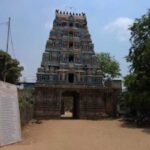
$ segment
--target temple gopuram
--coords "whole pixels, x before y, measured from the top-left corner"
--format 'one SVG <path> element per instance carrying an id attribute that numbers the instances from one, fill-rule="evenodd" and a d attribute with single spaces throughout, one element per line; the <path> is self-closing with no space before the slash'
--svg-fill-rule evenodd
<path id="1" fill-rule="evenodd" d="M 86 14 L 84 13 L 79 14 L 75 13 L 65 12 L 58 10 L 56 10 L 55 14 L 55 18 L 53 22 L 53 26 L 50 32 L 49 37 L 46 43 L 45 50 L 43 54 L 42 59 L 41 65 L 38 69 L 37 74 L 37 79 L 35 87 L 36 91 L 35 112 L 35 117 L 51 119 L 51 118 L 60 119 L 63 112 L 66 97 L 71 98 L 72 102 L 72 118 L 79 119 L 98 119 L 106 115 L 112 115 L 115 113 L 116 109 L 117 96 L 121 89 L 121 82 L 117 81 L 105 82 L 103 78 L 103 74 L 102 70 L 98 66 L 96 56 L 94 50 L 94 45 L 92 42 L 90 34 L 88 30 Z"/>

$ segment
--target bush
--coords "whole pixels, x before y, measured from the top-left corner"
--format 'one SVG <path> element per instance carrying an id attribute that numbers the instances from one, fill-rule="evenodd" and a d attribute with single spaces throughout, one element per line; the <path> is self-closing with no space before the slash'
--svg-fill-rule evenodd
<path id="1" fill-rule="evenodd" d="M 34 90 L 29 89 L 25 89 L 23 90 L 18 90 L 19 104 L 20 113 L 21 125 L 22 126 L 26 125 L 33 117 L 34 107 Z"/>

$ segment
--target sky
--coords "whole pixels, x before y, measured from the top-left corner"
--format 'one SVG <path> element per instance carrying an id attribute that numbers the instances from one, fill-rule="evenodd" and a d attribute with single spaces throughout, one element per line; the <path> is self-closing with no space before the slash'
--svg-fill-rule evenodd
<path id="1" fill-rule="evenodd" d="M 45 49 L 45 45 L 52 27 L 55 14 L 55 10 L 58 9 L 65 11 L 77 12 L 78 13 L 82 12 L 86 13 L 88 24 L 89 31 L 91 35 L 95 48 L 95 53 L 102 52 L 107 52 L 111 54 L 120 64 L 121 71 L 122 77 L 128 74 L 129 68 L 129 64 L 126 62 L 125 57 L 128 54 L 130 46 L 131 46 L 129 40 L 130 36 L 130 32 L 128 29 L 133 23 L 136 18 L 140 18 L 144 14 L 145 14 L 150 7 L 150 0 L 86 0 L 0 0 L 0 49 L 6 50 L 7 25 L 4 23 L 8 21 L 8 17 L 11 17 L 11 27 L 12 43 L 10 39 L 9 49 L 9 53 L 15 58 L 19 60 L 21 64 L 24 68 L 22 80 L 30 81 L 34 81 L 36 78 L 36 72 L 41 63 L 42 58 L 42 54 Z"/>

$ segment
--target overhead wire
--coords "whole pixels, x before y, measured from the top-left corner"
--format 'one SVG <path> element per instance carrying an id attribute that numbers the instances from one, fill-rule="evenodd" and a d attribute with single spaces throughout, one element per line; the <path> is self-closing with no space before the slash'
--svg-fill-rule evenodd
<path id="1" fill-rule="evenodd" d="M 16 58 L 14 46 L 13 38 L 11 29 L 11 25 L 10 27 L 10 32 L 9 30 L 10 37 L 10 41 L 12 52 L 13 58 Z M 0 25 L 8 25 L 8 21 L 6 22 L 0 22 Z"/>
<path id="2" fill-rule="evenodd" d="M 14 45 L 12 36 L 11 25 L 10 28 L 10 36 L 11 42 L 10 40 L 11 44 L 12 52 L 14 59 L 16 56 L 15 57 L 15 52 Z"/>
<path id="3" fill-rule="evenodd" d="M 7 22 L 0 22 L 0 25 L 7 25 L 9 23 Z"/>

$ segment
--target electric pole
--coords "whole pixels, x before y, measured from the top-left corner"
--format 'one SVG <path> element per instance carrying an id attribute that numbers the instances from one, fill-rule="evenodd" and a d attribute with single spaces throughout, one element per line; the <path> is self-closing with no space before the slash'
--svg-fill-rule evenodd
<path id="1" fill-rule="evenodd" d="M 10 22 L 11 18 L 9 16 L 8 21 L 8 25 L 7 38 L 6 49 L 6 53 L 8 53 L 9 46 L 9 42 L 10 30 Z M 7 57 L 6 55 L 4 62 L 5 60 L 4 65 L 4 83 L 6 81 L 7 71 Z"/>
<path id="2" fill-rule="evenodd" d="M 10 30 L 10 22 L 11 18 L 9 16 L 8 23 L 8 28 L 7 35 L 7 39 L 6 52 L 8 53 L 9 44 L 9 40 Z"/>

